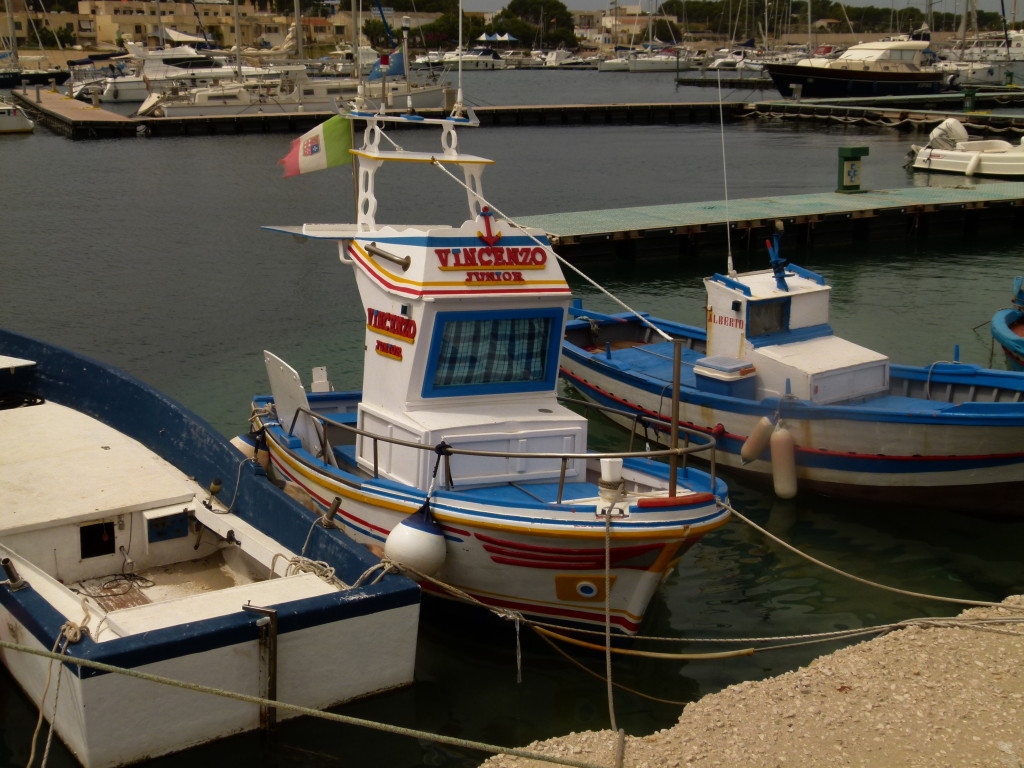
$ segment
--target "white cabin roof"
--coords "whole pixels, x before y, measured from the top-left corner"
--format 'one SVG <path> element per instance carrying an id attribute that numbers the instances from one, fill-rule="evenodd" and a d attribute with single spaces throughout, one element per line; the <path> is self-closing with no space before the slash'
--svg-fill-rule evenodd
<path id="1" fill-rule="evenodd" d="M 4 504 L 0 535 L 46 527 L 54 524 L 109 517 L 130 512 L 187 503 L 195 498 L 196 486 L 184 475 L 136 441 L 84 414 L 56 403 L 48 402 L 39 405 L 0 411 L 0 431 L 5 438 L 0 445 L 0 486 L 3 490 Z"/>

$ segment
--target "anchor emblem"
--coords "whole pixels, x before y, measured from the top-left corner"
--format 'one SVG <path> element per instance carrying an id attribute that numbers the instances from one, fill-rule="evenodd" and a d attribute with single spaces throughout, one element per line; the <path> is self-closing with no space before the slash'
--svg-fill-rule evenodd
<path id="1" fill-rule="evenodd" d="M 491 218 L 493 214 L 489 207 L 485 207 L 481 210 L 481 214 L 484 218 L 484 225 L 486 233 L 477 231 L 477 236 L 489 246 L 493 246 L 499 241 L 502 236 L 502 232 L 492 233 L 491 226 Z"/>

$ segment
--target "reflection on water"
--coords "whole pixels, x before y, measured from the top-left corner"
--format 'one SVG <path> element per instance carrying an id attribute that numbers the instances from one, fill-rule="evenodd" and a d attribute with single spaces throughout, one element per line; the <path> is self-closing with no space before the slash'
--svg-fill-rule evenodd
<path id="1" fill-rule="evenodd" d="M 260 225 L 351 220 L 351 181 L 335 171 L 282 180 L 277 164 L 292 137 L 268 135 L 72 143 L 41 131 L 14 144 L 0 141 L 0 191 L 6 201 L 1 324 L 117 364 L 187 404 L 228 435 L 246 429 L 249 396 L 266 390 L 261 351 L 270 348 L 304 373 L 325 362 L 337 389 L 360 387 L 363 323 L 352 279 L 330 246 L 260 231 Z M 732 125 L 502 129 L 464 131 L 461 148 L 497 160 L 484 192 L 509 215 L 832 191 L 838 146 L 869 146 L 864 185 L 881 190 L 940 181 L 901 168 L 911 137 L 889 129 L 748 122 Z M 987 364 L 992 353 L 986 321 L 1008 302 L 1024 247 L 1012 236 L 960 230 L 921 242 L 898 230 L 864 244 L 783 242 L 783 255 L 825 275 L 833 287 L 832 324 L 838 334 L 909 364 L 951 358 L 956 343 L 964 361 Z M 569 731 L 608 727 L 605 684 L 569 663 L 526 629 L 504 621 L 481 622 L 432 606 L 425 612 L 415 686 L 340 708 L 346 714 L 493 743 L 517 745 Z M 692 639 L 770 637 L 873 625 L 916 616 L 956 614 L 956 606 L 883 592 L 820 569 L 735 520 L 691 549 L 653 603 L 643 633 L 678 638 L 673 644 L 642 646 L 693 653 L 720 649 Z M 797 548 L 858 576 L 914 591 L 986 600 L 1024 591 L 1024 566 L 1015 548 L 1024 524 L 815 498 L 782 501 L 733 479 L 730 493 L 736 508 Z M 276 757 L 281 764 L 367 766 L 476 765 L 481 756 L 404 737 L 378 735 L 350 726 L 304 721 L 282 724 Z M 615 660 L 615 681 L 661 699 L 684 702 L 742 680 L 763 678 L 806 663 L 835 644 L 792 648 L 719 661 Z M 694 258 L 583 263 L 589 274 L 640 310 L 695 324 L 704 322 L 702 277 L 725 268 L 725 251 Z M 476 73 L 466 92 L 502 104 L 525 98 L 499 86 L 566 103 L 600 92 L 617 100 L 689 99 L 666 79 L 621 80 L 636 96 L 625 99 L 601 73 L 538 73 L 502 81 L 505 73 Z M 425 222 L 461 215 L 462 190 L 438 192 L 429 167 L 410 179 L 381 177 L 382 220 Z M 34 713 L 6 675 L 0 674 L 0 766 L 25 765 Z M 619 690 L 614 697 L 618 723 L 632 734 L 648 733 L 675 723 L 680 709 Z M 248 735 L 153 764 L 177 768 L 195 761 L 240 765 L 263 759 L 260 738 Z M 620 311 L 580 279 L 569 277 L 575 293 L 599 310 Z M 760 245 L 736 255 L 737 264 L 768 265 Z M 569 650 L 572 658 L 601 675 L 604 658 Z M 55 748 L 48 765 L 72 765 L 66 750 Z M 612 427 L 594 422 L 598 440 L 617 436 Z M 722 182 L 723 139 L 730 187 Z M 401 142 L 414 148 L 421 137 L 402 135 Z M 328 663 L 338 647 L 309 663 Z"/>

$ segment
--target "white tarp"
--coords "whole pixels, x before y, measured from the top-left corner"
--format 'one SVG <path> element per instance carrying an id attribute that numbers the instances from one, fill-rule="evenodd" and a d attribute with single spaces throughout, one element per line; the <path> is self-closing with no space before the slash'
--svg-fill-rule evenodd
<path id="1" fill-rule="evenodd" d="M 209 41 L 200 36 L 180 32 L 171 28 L 164 28 L 163 34 L 165 38 L 175 43 L 205 43 Z"/>

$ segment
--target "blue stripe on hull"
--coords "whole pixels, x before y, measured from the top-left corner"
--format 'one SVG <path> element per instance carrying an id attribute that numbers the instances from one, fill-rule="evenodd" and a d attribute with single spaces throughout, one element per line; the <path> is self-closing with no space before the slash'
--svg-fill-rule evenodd
<path id="1" fill-rule="evenodd" d="M 840 453 L 797 448 L 797 462 L 800 467 L 831 470 L 843 472 L 900 475 L 932 475 L 939 473 L 969 472 L 984 469 L 1024 465 L 1024 453 L 965 457 L 951 456 L 890 456 Z M 573 386 L 600 404 L 657 417 L 658 415 L 645 411 L 634 403 L 612 396 L 568 372 L 562 371 Z M 704 425 L 685 424 L 690 427 L 716 436 L 720 452 L 729 454 L 736 463 L 745 437 L 726 433 L 719 435 Z M 773 409 L 760 409 L 765 415 L 770 415 Z"/>

